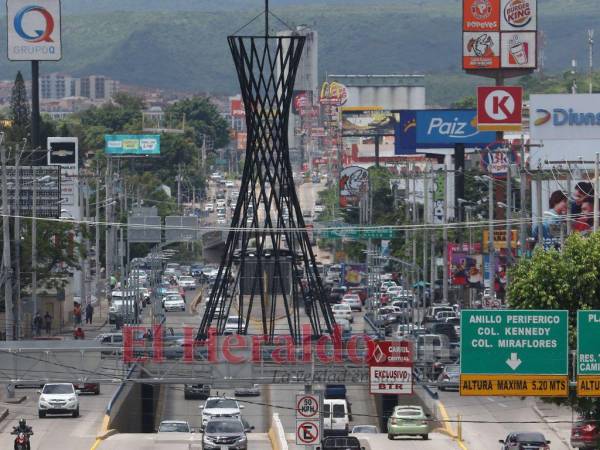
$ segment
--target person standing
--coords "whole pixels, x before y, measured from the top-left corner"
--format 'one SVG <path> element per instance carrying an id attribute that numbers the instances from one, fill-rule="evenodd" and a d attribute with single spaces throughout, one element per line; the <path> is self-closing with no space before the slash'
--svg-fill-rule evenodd
<path id="1" fill-rule="evenodd" d="M 86 324 L 92 324 L 93 315 L 94 311 L 94 308 L 91 302 L 87 304 L 85 312 L 86 314 Z"/>
<path id="2" fill-rule="evenodd" d="M 35 335 L 39 337 L 40 335 L 41 337 L 41 332 L 43 324 L 43 320 L 39 312 L 36 312 L 35 316 L 33 320 Z"/>
<path id="3" fill-rule="evenodd" d="M 75 303 L 73 312 L 75 325 L 80 325 L 81 323 L 81 314 L 82 316 L 81 306 L 79 303 Z"/>
<path id="4" fill-rule="evenodd" d="M 48 310 L 44 316 L 44 319 L 45 327 L 47 335 L 49 335 L 51 334 L 52 322 L 52 317 L 49 313 Z"/>

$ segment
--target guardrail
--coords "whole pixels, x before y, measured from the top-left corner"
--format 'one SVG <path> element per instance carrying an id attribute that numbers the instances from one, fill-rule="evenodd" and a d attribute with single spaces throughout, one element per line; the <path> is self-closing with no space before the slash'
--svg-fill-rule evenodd
<path id="1" fill-rule="evenodd" d="M 109 402 L 107 407 L 106 414 L 110 417 L 113 407 L 126 385 L 126 380 L 130 378 L 135 370 L 137 369 L 137 364 L 133 364 L 131 368 L 130 368 L 124 381 L 122 381 L 117 389 L 114 393 Z"/>
<path id="2" fill-rule="evenodd" d="M 280 419 L 278 413 L 274 413 L 272 417 L 271 427 L 268 433 L 272 446 L 273 450 L 287 450 L 289 449 L 284 429 Z"/>
<path id="3" fill-rule="evenodd" d="M 382 333 L 380 329 L 371 318 L 367 312 L 364 316 L 364 320 L 367 325 L 372 329 L 372 333 L 376 335 L 378 339 L 384 339 L 386 338 L 385 333 Z M 366 326 L 365 329 L 366 334 L 371 334 L 366 330 Z"/>
<path id="4" fill-rule="evenodd" d="M 416 368 L 413 368 L 413 374 L 414 378 L 418 381 L 423 388 L 429 395 L 432 399 L 436 400 L 440 397 L 437 391 L 433 391 L 429 385 L 428 384 L 426 379 L 424 383 L 423 380 L 424 380 L 421 372 L 420 369 Z"/>

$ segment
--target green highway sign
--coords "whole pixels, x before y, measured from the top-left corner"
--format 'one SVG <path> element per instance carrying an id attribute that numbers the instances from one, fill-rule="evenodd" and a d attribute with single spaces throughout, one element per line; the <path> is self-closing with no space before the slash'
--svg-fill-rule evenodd
<path id="1" fill-rule="evenodd" d="M 600 375 L 600 310 L 579 310 L 577 316 L 577 375 Z"/>
<path id="2" fill-rule="evenodd" d="M 349 228 L 348 229 L 324 230 L 319 232 L 321 238 L 326 239 L 340 239 L 344 238 L 360 240 L 367 239 L 392 239 L 394 235 L 394 230 L 389 228 L 384 228 L 362 229 L 358 230 Z"/>
<path id="3" fill-rule="evenodd" d="M 520 375 L 568 375 L 568 312 L 564 310 L 462 310 L 461 315 L 461 374 Z"/>

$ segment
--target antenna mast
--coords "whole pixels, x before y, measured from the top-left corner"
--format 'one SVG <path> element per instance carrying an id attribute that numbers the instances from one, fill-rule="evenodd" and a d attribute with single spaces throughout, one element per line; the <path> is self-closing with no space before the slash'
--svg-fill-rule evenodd
<path id="1" fill-rule="evenodd" d="M 265 36 L 268 37 L 269 35 L 269 0 L 265 0 Z"/>

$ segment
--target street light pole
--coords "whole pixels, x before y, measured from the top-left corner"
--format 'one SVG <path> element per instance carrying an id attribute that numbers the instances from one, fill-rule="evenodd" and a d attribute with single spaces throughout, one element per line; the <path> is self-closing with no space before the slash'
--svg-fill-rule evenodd
<path id="1" fill-rule="evenodd" d="M 37 282 L 37 222 L 36 218 L 37 214 L 37 187 L 36 168 L 34 165 L 32 169 L 33 170 L 32 213 L 32 242 L 31 246 L 32 250 L 32 292 L 33 314 L 34 318 L 38 311 Z"/>
<path id="2" fill-rule="evenodd" d="M 487 175 L 489 195 L 488 204 L 489 223 L 488 228 L 488 240 L 489 262 L 490 286 L 490 291 L 492 300 L 495 300 L 495 270 L 494 227 L 493 223 L 494 217 L 494 194 L 493 177 Z"/>
<path id="3" fill-rule="evenodd" d="M 12 282 L 12 266 L 10 245 L 9 206 L 7 183 L 6 148 L 3 144 L 4 135 L 0 133 L 0 158 L 2 166 L 2 204 L 3 226 L 3 258 L 4 280 L 5 312 L 5 328 L 6 340 L 10 341 L 14 340 L 14 334 L 13 330 L 14 322 Z"/>

